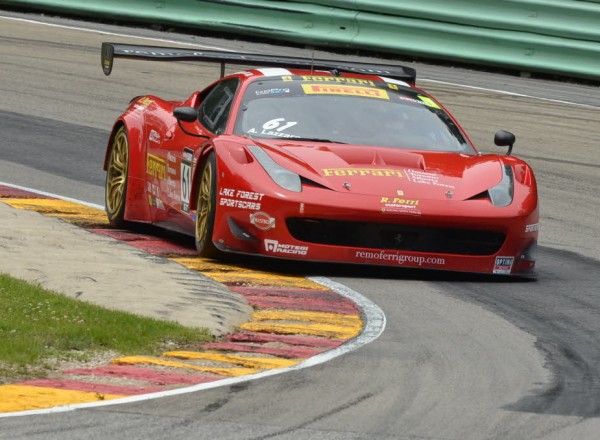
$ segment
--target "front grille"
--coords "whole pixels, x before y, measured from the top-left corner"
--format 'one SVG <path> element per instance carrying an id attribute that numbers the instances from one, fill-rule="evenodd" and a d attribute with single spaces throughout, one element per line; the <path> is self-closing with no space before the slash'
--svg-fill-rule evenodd
<path id="1" fill-rule="evenodd" d="M 395 224 L 296 218 L 288 218 L 286 222 L 290 234 L 297 240 L 311 243 L 342 246 L 405 251 L 467 255 L 491 255 L 497 253 L 505 241 L 505 234 L 500 232 L 480 230 L 441 228 L 422 226 Z"/>

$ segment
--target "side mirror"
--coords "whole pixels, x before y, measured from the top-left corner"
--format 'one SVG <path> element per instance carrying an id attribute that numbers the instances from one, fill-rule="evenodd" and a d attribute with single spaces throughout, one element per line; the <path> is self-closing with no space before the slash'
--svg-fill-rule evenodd
<path id="1" fill-rule="evenodd" d="M 198 120 L 198 109 L 191 107 L 179 107 L 174 109 L 173 114 L 178 121 L 189 122 L 194 122 Z"/>
<path id="2" fill-rule="evenodd" d="M 507 155 L 511 154 L 513 146 L 516 140 L 515 134 L 503 130 L 499 130 L 495 135 L 494 140 L 495 145 L 500 147 L 505 146 L 509 147 Z"/>
<path id="3" fill-rule="evenodd" d="M 191 107 L 178 107 L 173 110 L 173 116 L 177 119 L 177 123 L 182 132 L 190 136 L 201 138 L 209 139 L 210 137 L 206 135 L 202 134 L 193 133 L 188 131 L 182 126 L 181 122 L 193 122 L 198 121 L 199 113 L 197 108 Z"/>

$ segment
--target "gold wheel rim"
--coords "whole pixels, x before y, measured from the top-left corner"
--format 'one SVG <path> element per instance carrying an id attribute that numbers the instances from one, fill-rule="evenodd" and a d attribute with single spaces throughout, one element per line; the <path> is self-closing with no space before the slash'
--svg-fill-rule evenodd
<path id="1" fill-rule="evenodd" d="M 128 140 L 124 130 L 122 129 L 117 132 L 114 138 L 108 165 L 106 187 L 106 196 L 107 212 L 111 217 L 120 211 L 124 202 L 124 194 L 127 180 L 128 150 Z"/>
<path id="2" fill-rule="evenodd" d="M 212 176 L 213 172 L 211 163 L 207 161 L 207 165 L 204 170 L 201 179 L 197 201 L 196 239 L 199 241 L 206 238 L 209 225 L 209 217 L 212 208 L 211 204 L 212 182 Z"/>

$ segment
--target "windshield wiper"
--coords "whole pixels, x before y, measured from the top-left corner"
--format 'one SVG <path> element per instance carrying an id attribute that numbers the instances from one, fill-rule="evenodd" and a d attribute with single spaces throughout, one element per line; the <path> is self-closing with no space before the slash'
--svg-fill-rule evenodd
<path id="1" fill-rule="evenodd" d="M 289 140 L 302 141 L 319 142 L 328 143 L 347 144 L 344 142 L 336 141 L 328 139 L 320 138 L 300 137 L 295 137 L 293 138 L 289 138 Z"/>

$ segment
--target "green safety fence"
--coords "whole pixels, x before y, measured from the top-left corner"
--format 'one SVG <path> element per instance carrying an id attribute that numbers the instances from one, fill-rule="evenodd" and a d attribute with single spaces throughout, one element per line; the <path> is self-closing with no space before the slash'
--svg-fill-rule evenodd
<path id="1" fill-rule="evenodd" d="M 168 25 L 265 38 L 309 45 L 371 50 L 414 57 L 464 62 L 527 71 L 549 73 L 596 80 L 600 80 L 600 0 L 306 0 L 302 1 L 248 0 L 0 0 L 0 4 L 86 16 Z"/>

